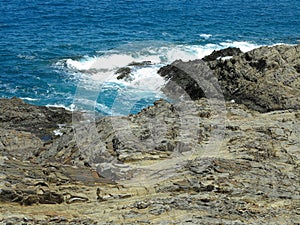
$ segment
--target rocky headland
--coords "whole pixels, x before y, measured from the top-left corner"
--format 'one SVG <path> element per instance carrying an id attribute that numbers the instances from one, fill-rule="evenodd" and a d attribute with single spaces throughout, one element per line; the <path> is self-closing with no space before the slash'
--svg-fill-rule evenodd
<path id="1" fill-rule="evenodd" d="M 300 224 L 300 65 L 300 45 L 290 46 L 281 45 L 272 47 L 263 47 L 244 53 L 237 49 L 227 49 L 215 52 L 201 60 L 183 62 L 179 60 L 162 68 L 157 72 L 168 81 L 162 91 L 177 100 L 171 103 L 161 99 L 137 114 L 124 117 L 110 117 L 94 118 L 83 112 L 70 112 L 64 109 L 29 105 L 18 98 L 0 99 L 0 224 L 221 224 Z M 123 78 L 130 74 L 129 69 L 119 71 Z"/>

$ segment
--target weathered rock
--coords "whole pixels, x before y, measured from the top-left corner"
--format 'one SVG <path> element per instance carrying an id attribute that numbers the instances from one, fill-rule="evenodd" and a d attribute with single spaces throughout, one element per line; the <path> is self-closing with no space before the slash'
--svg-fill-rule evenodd
<path id="1" fill-rule="evenodd" d="M 236 56 L 242 53 L 242 52 L 239 48 L 231 47 L 230 47 L 228 48 L 223 49 L 215 51 L 217 50 L 215 50 L 209 55 L 204 57 L 202 60 L 208 62 L 208 61 L 212 61 L 223 58 L 224 57 Z"/>
<path id="2" fill-rule="evenodd" d="M 143 110 L 139 114 L 126 117 L 108 117 L 97 120 L 95 124 L 74 124 L 74 128 L 77 133 L 74 140 L 74 130 L 70 129 L 61 137 L 48 144 L 31 159 L 32 163 L 9 159 L 3 155 L 0 161 L 0 201 L 0 221 L 6 222 L 15 221 L 22 221 L 24 217 L 33 224 L 53 223 L 74 224 L 88 220 L 97 224 L 171 224 L 272 224 L 274 221 L 291 224 L 299 222 L 300 147 L 299 136 L 299 111 L 290 110 L 271 112 L 263 114 L 230 102 L 226 106 L 226 119 L 217 119 L 222 115 L 217 109 L 222 107 L 212 107 L 222 102 L 203 99 L 172 104 L 159 100 L 153 106 Z M 10 202 L 18 202 L 31 207 L 18 206 Z M 109 177 L 116 180 L 119 185 L 109 181 Z M 13 217 L 7 211 L 18 217 Z M 43 204 L 42 210 L 39 204 Z"/>
<path id="3" fill-rule="evenodd" d="M 53 131 L 59 128 L 59 124 L 67 124 L 72 122 L 72 112 L 68 111 L 63 108 L 50 107 L 40 106 L 34 106 L 26 103 L 22 100 L 17 98 L 13 98 L 11 99 L 0 99 L 0 128 L 5 129 L 13 129 L 15 130 L 29 132 L 35 135 L 44 141 L 49 140 L 55 137 Z"/>
<path id="4" fill-rule="evenodd" d="M 167 93 L 171 97 L 178 99 L 184 93 L 188 97 L 193 100 L 205 97 L 210 97 L 219 91 L 209 92 L 211 90 L 218 90 L 218 85 L 220 85 L 226 100 L 234 100 L 239 103 L 245 104 L 249 108 L 263 112 L 285 109 L 300 109 L 300 74 L 299 70 L 300 60 L 300 45 L 291 46 L 281 45 L 272 47 L 262 47 L 243 54 L 235 55 L 230 59 L 209 61 L 212 56 L 207 60 L 207 64 L 212 71 L 207 70 L 203 65 L 201 60 L 190 61 L 185 63 L 176 61 L 170 65 L 161 68 L 158 72 L 169 81 L 162 90 L 171 90 L 171 94 Z M 213 79 L 214 75 L 217 79 L 218 83 Z M 190 72 L 193 68 L 196 72 Z M 180 93 L 177 96 L 173 93 Z M 214 54 L 219 55 L 218 51 Z"/>
<path id="5" fill-rule="evenodd" d="M 293 46 L 279 45 L 280 46 L 268 47 L 262 47 L 224 61 L 215 61 L 209 62 L 209 66 L 216 74 L 227 99 L 233 99 L 237 102 L 245 104 L 250 108 L 264 112 L 268 111 L 286 109 L 300 109 L 300 73 L 298 69 L 300 62 L 300 45 Z"/>
<path id="6" fill-rule="evenodd" d="M 6 156 L 8 157 L 10 156 L 15 157 L 22 160 L 26 160 L 32 158 L 37 151 L 38 149 L 43 148 L 43 142 L 37 137 L 33 134 L 28 132 L 13 130 L 4 129 L 0 128 L 0 151 L 2 156 Z"/>
<path id="7" fill-rule="evenodd" d="M 158 70 L 158 74 L 159 74 L 167 80 L 167 82 L 161 90 L 169 97 L 173 99 L 188 100 L 194 100 L 199 99 L 204 97 L 209 98 L 219 98 L 223 96 L 217 80 L 213 73 L 207 65 L 201 60 L 197 60 L 186 62 L 181 61 L 183 60 L 177 60 L 169 65 L 163 67 Z"/>

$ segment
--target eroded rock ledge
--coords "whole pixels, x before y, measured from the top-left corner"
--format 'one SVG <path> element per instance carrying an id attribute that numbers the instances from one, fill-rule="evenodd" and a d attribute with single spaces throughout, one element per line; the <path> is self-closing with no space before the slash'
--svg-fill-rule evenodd
<path id="1" fill-rule="evenodd" d="M 0 100 L 1 119 L 0 128 L 0 223 L 7 224 L 299 224 L 300 194 L 300 111 L 297 105 L 289 107 L 299 96 L 297 61 L 293 54 L 298 54 L 298 47 L 277 46 L 272 48 L 265 47 L 225 60 L 218 59 L 210 61 L 209 65 L 220 75 L 220 81 L 229 82 L 226 77 L 232 73 L 239 77 L 232 80 L 230 85 L 248 85 L 240 96 L 237 92 L 231 93 L 229 85 L 226 96 L 246 105 L 214 99 L 201 98 L 194 101 L 182 101 L 172 104 L 162 100 L 134 115 L 126 117 L 105 117 L 96 119 L 94 123 L 85 114 L 76 114 L 77 121 L 72 121 L 72 113 L 59 108 L 48 108 L 29 105 L 16 98 Z M 255 85 L 262 85 L 263 81 L 271 82 L 271 73 L 284 73 L 285 81 L 291 79 L 290 83 L 274 80 L 271 86 L 283 88 L 283 96 L 294 93 L 289 100 L 277 103 L 259 91 L 251 92 L 252 79 L 260 79 Z M 278 60 L 284 59 L 277 70 L 257 62 L 261 59 L 258 55 L 264 56 L 268 66 L 268 52 L 282 55 Z M 241 97 L 257 93 L 257 102 L 249 104 Z M 258 78 L 251 78 L 245 81 L 243 76 L 251 76 L 250 69 L 258 74 Z M 54 135 L 55 129 L 62 129 L 63 136 Z M 223 68 L 224 64 L 231 64 L 233 59 L 237 61 L 232 66 Z M 249 71 L 238 76 L 236 71 Z M 271 96 L 279 93 L 270 89 Z M 294 71 L 286 63 L 293 65 Z M 260 112 L 253 109 L 269 112 Z"/>

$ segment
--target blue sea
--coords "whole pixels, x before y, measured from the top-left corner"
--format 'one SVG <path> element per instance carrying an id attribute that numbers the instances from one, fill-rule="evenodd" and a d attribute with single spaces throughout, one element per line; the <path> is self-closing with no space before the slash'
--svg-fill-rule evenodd
<path id="1" fill-rule="evenodd" d="M 156 72 L 160 67 L 178 59 L 186 60 L 200 58 L 215 50 L 231 46 L 240 47 L 243 52 L 264 45 L 274 45 L 279 43 L 296 44 L 300 42 L 300 0 L 275 0 L 271 1 L 253 0 L 163 0 L 159 1 L 149 0 L 107 0 L 103 1 L 89 0 L 44 0 L 0 0 L 0 98 L 18 96 L 31 104 L 51 106 L 61 106 L 71 109 L 95 110 L 102 115 L 126 115 L 130 113 L 136 113 L 143 108 L 152 104 L 157 99 L 166 97 L 159 91 L 164 81 Z M 143 66 L 130 66 L 132 73 L 128 80 L 117 80 L 116 70 L 133 62 L 141 62 L 151 60 L 151 64 Z"/>

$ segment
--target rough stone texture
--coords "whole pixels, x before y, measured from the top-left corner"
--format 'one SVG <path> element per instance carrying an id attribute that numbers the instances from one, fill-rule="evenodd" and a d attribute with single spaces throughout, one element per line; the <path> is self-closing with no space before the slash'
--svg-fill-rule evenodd
<path id="1" fill-rule="evenodd" d="M 68 111 L 63 108 L 50 107 L 40 106 L 38 107 L 30 105 L 26 103 L 22 100 L 17 98 L 10 99 L 0 99 L 0 128 L 7 129 L 12 129 L 20 131 L 24 131 L 32 133 L 44 141 L 49 140 L 55 137 L 54 130 L 59 128 L 59 124 L 64 124 L 72 122 L 72 112 Z"/>
<path id="2" fill-rule="evenodd" d="M 273 47 L 262 47 L 224 61 L 214 61 L 209 64 L 210 68 L 215 71 L 216 74 L 227 98 L 236 100 L 237 102 L 242 103 L 253 109 L 258 110 L 263 112 L 268 111 L 286 109 L 300 109 L 300 73 L 299 69 L 300 61 L 300 45 L 292 46 L 280 45 Z"/>
<path id="3" fill-rule="evenodd" d="M 97 119 L 95 124 L 73 124 L 73 128 L 67 129 L 64 135 L 45 145 L 26 161 L 12 158 L 3 154 L 0 159 L 0 223 L 27 224 L 300 224 L 300 169 L 299 110 L 288 110 L 265 113 L 263 114 L 234 103 L 226 103 L 225 114 L 221 114 L 223 103 L 217 100 L 212 101 L 202 99 L 195 101 L 189 101 L 172 104 L 159 100 L 153 106 L 143 110 L 139 114 L 126 117 L 108 117 Z M 16 141 L 15 149 L 19 149 Z"/>
<path id="4" fill-rule="evenodd" d="M 32 157 L 37 150 L 38 149 L 43 147 L 43 142 L 37 137 L 33 134 L 29 132 L 20 131 L 14 130 L 9 130 L 0 128 L 0 151 L 2 156 L 7 156 L 7 157 L 11 156 L 15 157 L 19 159 L 28 159 Z"/>
<path id="5" fill-rule="evenodd" d="M 214 57 L 214 53 L 208 60 L 207 64 L 213 72 L 209 72 L 203 69 L 203 62 L 196 60 L 184 63 L 184 67 L 176 61 L 170 65 L 161 68 L 158 72 L 169 81 L 166 87 L 173 84 L 182 88 L 184 92 L 193 100 L 208 96 L 206 94 L 215 81 L 206 74 L 212 76 L 215 74 L 226 100 L 234 100 L 239 103 L 245 104 L 249 108 L 263 112 L 285 109 L 300 109 L 300 45 L 290 46 L 282 45 L 271 47 L 263 47 L 241 54 L 234 56 L 230 59 L 218 59 L 211 61 Z M 187 68 L 194 68 L 197 72 L 191 73 Z M 178 96 L 173 95 L 166 92 L 171 97 L 178 99 Z M 198 74 L 197 78 L 191 76 L 191 74 Z M 165 91 L 165 87 L 161 90 Z M 174 90 L 174 87 L 169 88 Z"/>

